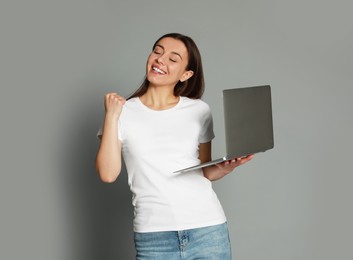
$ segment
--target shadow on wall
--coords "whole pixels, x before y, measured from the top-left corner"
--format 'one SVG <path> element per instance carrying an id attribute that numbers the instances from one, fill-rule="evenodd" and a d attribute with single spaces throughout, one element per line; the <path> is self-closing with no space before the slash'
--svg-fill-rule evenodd
<path id="1" fill-rule="evenodd" d="M 127 174 L 125 168 L 116 182 L 109 184 L 101 182 L 95 170 L 95 158 L 99 142 L 95 136 L 99 126 L 98 117 L 94 118 L 98 110 L 87 100 L 77 104 L 82 104 L 81 109 L 73 109 L 70 119 L 66 128 L 65 141 L 60 150 L 61 172 L 61 180 L 65 212 L 63 216 L 66 224 L 64 237 L 66 237 L 67 259 L 78 260 L 98 260 L 135 259 L 135 251 L 133 241 L 132 221 L 133 217 L 133 212 L 131 204 L 131 193 L 127 184 Z"/>

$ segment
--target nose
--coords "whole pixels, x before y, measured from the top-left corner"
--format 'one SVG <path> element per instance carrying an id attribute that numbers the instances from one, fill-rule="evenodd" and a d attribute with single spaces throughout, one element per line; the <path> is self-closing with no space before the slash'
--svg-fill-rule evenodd
<path id="1" fill-rule="evenodd" d="M 157 57 L 157 62 L 160 64 L 164 64 L 164 55 L 159 55 L 161 56 Z"/>

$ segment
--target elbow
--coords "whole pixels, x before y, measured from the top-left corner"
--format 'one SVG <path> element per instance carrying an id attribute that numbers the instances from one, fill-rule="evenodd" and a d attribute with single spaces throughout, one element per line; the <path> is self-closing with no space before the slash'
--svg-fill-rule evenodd
<path id="1" fill-rule="evenodd" d="M 114 181 L 118 178 L 116 177 L 111 177 L 113 176 L 99 174 L 100 180 L 105 183 L 111 183 L 116 182 Z"/>
<path id="2" fill-rule="evenodd" d="M 105 183 L 111 183 L 115 182 L 120 173 L 120 170 L 114 170 L 102 169 L 101 167 L 97 166 L 96 169 L 98 173 L 100 180 Z"/>

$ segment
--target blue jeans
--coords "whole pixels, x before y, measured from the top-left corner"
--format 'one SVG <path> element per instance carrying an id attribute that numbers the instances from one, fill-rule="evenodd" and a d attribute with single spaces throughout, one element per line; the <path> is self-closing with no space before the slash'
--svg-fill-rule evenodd
<path id="1" fill-rule="evenodd" d="M 231 260 L 231 247 L 228 230 L 227 223 L 223 224 L 200 228 L 178 231 L 154 232 L 140 233 L 135 231 L 134 236 L 135 246 L 137 254 L 136 259 L 139 260 L 178 260 L 183 259 L 192 260 L 196 259 L 201 260 Z"/>

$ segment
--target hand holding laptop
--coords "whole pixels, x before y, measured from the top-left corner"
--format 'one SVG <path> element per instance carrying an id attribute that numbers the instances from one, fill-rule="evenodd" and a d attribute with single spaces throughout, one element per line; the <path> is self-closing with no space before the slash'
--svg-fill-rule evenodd
<path id="1" fill-rule="evenodd" d="M 246 163 L 252 159 L 254 158 L 254 154 L 250 154 L 250 155 L 245 156 L 237 158 L 236 158 L 229 160 L 216 164 L 217 167 L 221 169 L 226 171 L 230 170 L 230 173 L 235 168 L 241 165 Z"/>
<path id="2" fill-rule="evenodd" d="M 212 181 L 218 180 L 222 178 L 232 172 L 235 168 L 240 166 L 246 163 L 251 160 L 254 156 L 254 154 L 253 154 L 242 157 L 240 157 L 229 160 L 223 161 L 225 162 L 218 163 L 212 166 L 212 165 L 208 167 L 203 168 L 205 177 Z"/>

